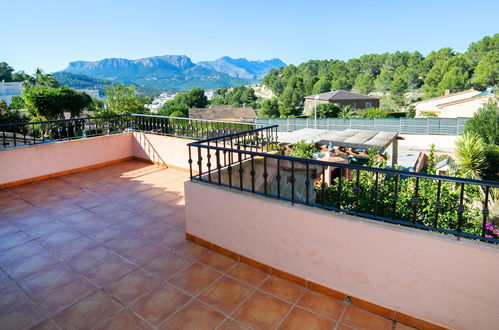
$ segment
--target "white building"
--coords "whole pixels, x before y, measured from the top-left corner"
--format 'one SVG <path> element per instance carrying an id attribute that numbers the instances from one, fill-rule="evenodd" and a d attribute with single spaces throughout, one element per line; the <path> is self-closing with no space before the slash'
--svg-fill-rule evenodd
<path id="1" fill-rule="evenodd" d="M 461 92 L 450 94 L 435 98 L 414 103 L 417 118 L 421 118 L 430 113 L 442 118 L 472 117 L 476 111 L 491 99 L 496 97 L 493 90 L 489 89 L 483 92 L 477 91 L 473 89 L 469 89 Z"/>
<path id="2" fill-rule="evenodd" d="M 173 100 L 176 94 L 176 93 L 167 92 L 163 92 L 155 99 L 150 103 L 151 104 L 144 105 L 152 111 L 150 112 L 158 112 L 161 107 L 168 101 L 169 101 Z"/>
<path id="3" fill-rule="evenodd" d="M 8 106 L 11 102 L 12 97 L 17 96 L 21 96 L 22 94 L 22 85 L 21 87 L 22 82 L 6 82 L 2 81 L 1 83 L 0 81 L 0 100 L 5 100 Z"/>

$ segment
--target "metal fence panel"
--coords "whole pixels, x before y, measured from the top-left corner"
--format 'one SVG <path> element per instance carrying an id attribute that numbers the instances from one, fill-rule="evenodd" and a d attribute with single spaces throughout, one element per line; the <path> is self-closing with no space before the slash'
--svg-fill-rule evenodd
<path id="1" fill-rule="evenodd" d="M 375 119 L 359 118 L 344 119 L 336 118 L 328 118 L 326 119 L 317 119 L 317 129 L 323 129 L 336 131 L 340 131 L 348 129 L 373 130 L 380 131 L 397 132 L 403 134 L 443 135 L 460 135 L 468 118 L 373 118 Z M 279 124 L 278 131 L 283 132 L 288 132 L 298 130 L 304 128 L 315 128 L 315 122 L 313 118 L 289 118 L 285 119 L 279 118 L 257 118 L 254 123 L 263 124 Z"/>

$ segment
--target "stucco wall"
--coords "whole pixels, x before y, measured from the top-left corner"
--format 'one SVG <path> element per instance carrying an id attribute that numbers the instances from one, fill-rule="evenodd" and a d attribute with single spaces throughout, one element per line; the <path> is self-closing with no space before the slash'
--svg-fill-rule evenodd
<path id="1" fill-rule="evenodd" d="M 275 200 L 195 182 L 185 182 L 187 232 L 240 254 L 274 267 L 356 297 L 434 322 L 456 328 L 469 329 L 494 329 L 499 323 L 499 300 L 497 296 L 499 289 L 499 248 L 483 243 L 457 239 L 433 233 L 330 212 L 300 205 L 294 206 L 287 202 Z"/>
<path id="2" fill-rule="evenodd" d="M 58 142 L 17 148 L 0 151 L 0 184 L 4 184 L 53 174 L 113 161 L 133 156 L 132 149 L 132 133 L 122 133 L 119 134 L 67 141 Z"/>

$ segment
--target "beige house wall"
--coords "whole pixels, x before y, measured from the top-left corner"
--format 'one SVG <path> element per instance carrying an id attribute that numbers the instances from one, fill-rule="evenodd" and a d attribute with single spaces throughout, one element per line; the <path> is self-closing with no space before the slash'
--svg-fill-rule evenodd
<path id="1" fill-rule="evenodd" d="M 484 98 L 477 98 L 471 101 L 464 102 L 450 105 L 442 107 L 440 112 L 439 117 L 451 118 L 466 117 L 471 117 L 485 104 L 493 97 Z"/>

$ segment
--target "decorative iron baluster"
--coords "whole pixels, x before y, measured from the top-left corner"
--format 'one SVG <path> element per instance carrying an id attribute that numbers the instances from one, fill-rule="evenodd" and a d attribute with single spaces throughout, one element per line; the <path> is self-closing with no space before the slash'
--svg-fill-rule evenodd
<path id="1" fill-rule="evenodd" d="M 459 237 L 462 230 L 463 215 L 464 209 L 464 183 L 461 183 L 460 186 L 461 187 L 460 192 L 460 197 L 458 209 L 458 223 L 457 230 L 458 234 L 457 236 Z"/>
<path id="2" fill-rule="evenodd" d="M 255 156 L 251 155 L 251 173 L 250 171 L 251 178 L 251 187 L 253 194 L 255 191 L 255 178 L 254 161 L 254 157 Z"/>
<path id="3" fill-rule="evenodd" d="M 379 172 L 375 172 L 375 189 L 373 193 L 373 197 L 375 201 L 374 206 L 374 214 L 376 218 L 378 214 L 378 207 L 379 189 Z"/>
<path id="4" fill-rule="evenodd" d="M 238 173 L 239 171 L 240 190 L 243 190 L 243 174 L 244 170 L 242 164 L 242 156 L 240 148 L 240 144 L 238 144 L 238 152 L 239 168 Z"/>
<path id="5" fill-rule="evenodd" d="M 341 210 L 342 197 L 342 193 L 343 185 L 342 186 L 343 178 L 343 169 L 344 168 L 340 167 L 340 174 L 338 180 L 338 189 L 337 187 L 338 193 L 338 209 Z"/>
<path id="6" fill-rule="evenodd" d="M 277 195 L 279 199 L 281 196 L 280 184 L 281 182 L 280 165 L 280 160 L 278 157 L 277 162 L 277 174 L 276 178 L 277 182 Z"/>
<path id="7" fill-rule="evenodd" d="M 415 224 L 416 222 L 417 212 L 417 208 L 419 204 L 419 179 L 420 178 L 416 177 L 415 182 L 415 193 L 412 199 L 413 208 L 413 212 L 412 223 Z"/>
<path id="8" fill-rule="evenodd" d="M 437 199 L 435 203 L 435 215 L 433 223 L 433 227 L 438 228 L 438 218 L 441 207 L 442 207 L 440 199 L 441 195 L 441 180 L 438 180 L 437 187 Z"/>
<path id="9" fill-rule="evenodd" d="M 324 207 L 325 206 L 326 192 L 325 173 L 325 165 L 322 165 L 322 180 L 321 184 L 322 200 L 322 207 Z"/>
<path id="10" fill-rule="evenodd" d="M 263 175 L 264 181 L 264 195 L 267 195 L 267 181 L 268 177 L 267 166 L 267 157 L 264 157 L 264 171 Z"/>
<path id="11" fill-rule="evenodd" d="M 309 168 L 309 164 L 310 163 L 306 162 L 306 178 L 305 182 L 306 194 L 306 203 L 308 206 L 310 197 L 309 194 L 310 179 Z"/>
<path id="12" fill-rule="evenodd" d="M 198 146 L 198 162 L 197 162 L 199 169 L 199 178 L 202 179 L 202 161 L 201 152 L 201 148 L 202 147 Z"/>
<path id="13" fill-rule="evenodd" d="M 395 174 L 394 179 L 395 185 L 394 190 L 394 194 L 392 198 L 392 216 L 391 214 L 392 219 L 396 219 L 396 210 L 398 198 L 398 184 L 399 176 Z"/>
<path id="14" fill-rule="evenodd" d="M 208 180 L 211 184 L 211 157 L 210 148 L 206 148 L 207 154 L 207 160 L 208 176 Z M 210 144 L 209 140 L 207 143 L 208 147 Z"/>
<path id="15" fill-rule="evenodd" d="M 220 150 L 217 149 L 216 152 L 217 169 L 218 171 L 218 184 L 221 185 L 221 172 L 220 155 Z M 217 145 L 218 147 L 218 143 L 217 141 Z"/>
<path id="16" fill-rule="evenodd" d="M 294 184 L 295 180 L 294 175 L 294 162 L 295 161 L 291 160 L 291 175 L 290 179 L 292 187 L 291 196 L 291 201 L 293 205 L 295 200 L 294 195 L 295 191 L 294 190 L 295 185 Z"/>
<path id="17" fill-rule="evenodd" d="M 359 202 L 361 189 L 360 188 L 360 169 L 357 169 L 356 174 L 356 181 L 355 194 L 356 198 L 355 207 L 355 214 L 358 215 L 359 211 Z"/>
<path id="18" fill-rule="evenodd" d="M 188 160 L 190 173 L 190 179 L 192 182 L 193 176 L 193 172 L 192 165 L 193 161 L 192 160 L 191 147 L 189 144 L 188 148 L 189 158 Z"/>
<path id="19" fill-rule="evenodd" d="M 486 235 L 486 226 L 487 220 L 489 213 L 488 206 L 489 192 L 489 188 L 487 185 L 485 188 L 485 194 L 484 205 L 482 209 L 483 220 L 482 227 L 482 231 L 481 235 L 484 239 Z"/>

